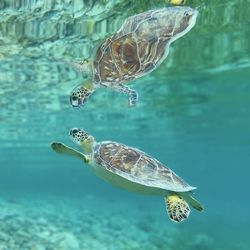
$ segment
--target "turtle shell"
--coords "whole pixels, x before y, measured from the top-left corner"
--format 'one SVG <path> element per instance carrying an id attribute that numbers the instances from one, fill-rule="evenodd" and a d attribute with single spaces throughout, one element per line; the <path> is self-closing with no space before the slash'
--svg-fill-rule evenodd
<path id="1" fill-rule="evenodd" d="M 98 48 L 93 62 L 94 78 L 95 84 L 100 84 L 106 86 L 111 86 L 127 82 L 134 79 L 142 76 L 154 70 L 167 57 L 169 44 L 174 40 L 181 36 L 182 31 L 186 29 L 188 25 L 188 22 L 181 22 L 180 19 L 183 18 L 183 9 L 188 7 L 174 7 L 148 11 L 128 18 L 121 27 L 119 31 L 104 41 Z"/>
<path id="2" fill-rule="evenodd" d="M 195 187 L 193 187 L 188 184 L 178 176 L 170 169 L 164 166 L 162 163 L 139 150 L 119 143 L 107 141 L 97 144 L 94 149 L 94 156 L 96 164 L 101 167 L 128 180 L 145 186 L 154 187 L 166 190 L 178 192 L 186 192 L 195 189 Z"/>

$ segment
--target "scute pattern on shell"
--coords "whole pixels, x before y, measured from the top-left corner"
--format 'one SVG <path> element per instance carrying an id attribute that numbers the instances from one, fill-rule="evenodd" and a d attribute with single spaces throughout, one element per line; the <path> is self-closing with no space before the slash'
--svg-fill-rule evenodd
<path id="1" fill-rule="evenodd" d="M 164 9 L 158 9 L 139 14 L 128 18 L 121 27 L 119 31 L 105 41 L 103 43 L 97 50 L 94 62 L 94 79 L 95 83 L 107 86 L 112 86 L 117 84 L 121 84 L 150 72 L 157 67 L 160 63 L 167 55 L 167 50 L 168 43 L 173 35 L 173 28 L 175 28 L 175 24 L 170 22 L 171 20 L 166 21 L 166 13 L 164 13 Z"/>
<path id="2" fill-rule="evenodd" d="M 108 170 L 129 180 L 146 186 L 156 187 L 161 188 L 167 190 L 179 192 L 183 192 L 191 190 L 196 188 L 190 186 L 183 180 L 178 176 L 171 170 L 165 166 L 155 159 L 138 150 L 119 143 L 113 142 L 102 142 L 95 147 L 94 152 L 94 157 L 98 165 L 107 169 Z"/>

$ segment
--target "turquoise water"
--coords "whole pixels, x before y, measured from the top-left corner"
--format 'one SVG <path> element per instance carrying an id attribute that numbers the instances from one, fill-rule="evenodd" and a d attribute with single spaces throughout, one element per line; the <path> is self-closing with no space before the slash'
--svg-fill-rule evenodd
<path id="1" fill-rule="evenodd" d="M 170 54 L 163 64 L 151 74 L 133 82 L 133 86 L 139 93 L 139 105 L 134 108 L 128 108 L 126 97 L 108 90 L 100 90 L 80 109 L 73 109 L 68 102 L 70 91 L 84 80 L 80 75 L 63 63 L 51 61 L 51 56 L 69 59 L 90 58 L 96 47 L 105 37 L 116 31 L 127 17 L 140 12 L 168 5 L 163 1 L 74 1 L 0 1 L 0 145 L 0 249 L 73 250 L 77 249 L 126 250 L 142 249 L 149 250 L 164 250 L 249 249 L 250 204 L 249 200 L 250 134 L 250 77 L 249 20 L 250 1 L 203 1 L 186 1 L 192 7 L 200 7 L 200 13 L 195 27 L 186 35 L 171 45 Z M 81 127 L 93 135 L 98 141 L 107 140 L 117 141 L 143 150 L 161 161 L 192 185 L 199 187 L 194 196 L 204 204 L 205 209 L 202 213 L 192 210 L 188 220 L 178 225 L 168 219 L 162 197 L 143 196 L 113 187 L 94 176 L 84 164 L 76 159 L 55 154 L 50 147 L 51 141 L 58 140 L 74 147 L 67 135 L 71 127 Z"/>

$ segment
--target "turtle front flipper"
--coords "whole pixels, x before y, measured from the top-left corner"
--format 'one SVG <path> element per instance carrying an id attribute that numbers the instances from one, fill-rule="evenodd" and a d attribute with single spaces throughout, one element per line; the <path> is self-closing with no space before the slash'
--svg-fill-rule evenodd
<path id="1" fill-rule="evenodd" d="M 73 69 L 79 73 L 82 73 L 83 77 L 86 78 L 90 78 L 92 75 L 92 61 L 85 59 L 78 61 L 66 60 L 62 58 L 58 58 L 51 56 L 53 57 L 48 57 L 51 59 L 49 60 L 60 62 L 65 64 L 69 66 Z"/>
<path id="2" fill-rule="evenodd" d="M 92 62 L 88 61 L 90 60 L 85 59 L 84 60 L 78 61 L 62 61 L 65 63 L 70 66 L 76 71 L 79 73 L 82 73 L 84 78 L 89 78 L 91 76 L 92 72 Z"/>
<path id="3" fill-rule="evenodd" d="M 188 218 L 190 211 L 189 205 L 188 204 L 180 195 L 176 194 L 171 194 L 166 197 L 165 196 L 165 201 L 168 214 L 170 219 L 175 222 L 179 223 Z"/>
<path id="4" fill-rule="evenodd" d="M 88 157 L 74 149 L 69 147 L 62 143 L 58 142 L 52 142 L 51 144 L 51 148 L 57 153 L 62 154 L 66 154 L 77 157 L 84 161 L 86 163 L 90 162 L 89 161 Z"/>
<path id="5" fill-rule="evenodd" d="M 129 107 L 130 106 L 135 106 L 137 104 L 138 100 L 138 93 L 134 90 L 124 85 L 121 84 L 117 86 L 112 86 L 112 89 L 116 91 L 121 93 L 129 95 L 128 96 Z"/>

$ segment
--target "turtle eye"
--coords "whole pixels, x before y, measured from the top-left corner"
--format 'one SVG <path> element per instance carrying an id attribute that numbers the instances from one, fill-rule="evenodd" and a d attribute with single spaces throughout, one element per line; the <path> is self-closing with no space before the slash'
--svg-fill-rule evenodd
<path id="1" fill-rule="evenodd" d="M 72 132 L 72 134 L 76 134 L 78 131 L 78 129 L 73 129 Z"/>
<path id="2" fill-rule="evenodd" d="M 72 96 L 72 100 L 75 101 L 77 100 L 77 97 L 76 96 Z"/>

